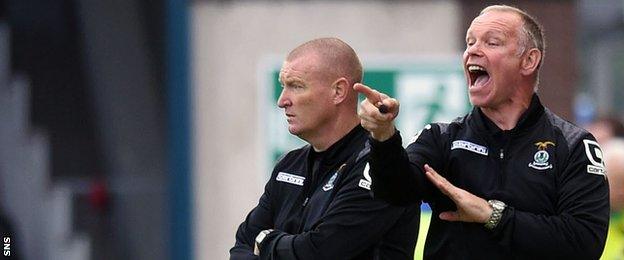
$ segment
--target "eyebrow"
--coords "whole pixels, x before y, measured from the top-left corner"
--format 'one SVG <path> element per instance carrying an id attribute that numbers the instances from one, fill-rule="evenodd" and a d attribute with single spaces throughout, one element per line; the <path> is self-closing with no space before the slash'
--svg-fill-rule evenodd
<path id="1" fill-rule="evenodd" d="M 284 79 L 283 80 L 281 76 L 279 79 L 279 82 L 283 85 L 289 85 L 295 83 L 301 83 L 304 81 L 297 77 L 291 77 Z"/>
<path id="2" fill-rule="evenodd" d="M 496 37 L 498 36 L 502 36 L 500 35 L 507 37 L 507 35 L 504 31 L 500 30 L 490 29 L 484 33 L 482 39 L 483 37 L 488 38 L 497 38 L 502 40 L 501 37 Z M 466 40 L 468 40 L 470 38 L 475 38 L 472 32 L 470 31 L 468 31 L 466 35 Z"/>
<path id="3" fill-rule="evenodd" d="M 507 35 L 504 31 L 498 30 L 488 30 L 485 34 L 486 37 L 493 37 L 501 35 L 506 37 Z"/>

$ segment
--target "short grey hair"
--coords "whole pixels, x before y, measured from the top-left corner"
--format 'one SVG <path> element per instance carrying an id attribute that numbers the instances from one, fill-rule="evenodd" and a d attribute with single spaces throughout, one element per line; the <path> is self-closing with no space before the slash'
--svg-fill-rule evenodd
<path id="1" fill-rule="evenodd" d="M 340 39 L 333 37 L 329 37 L 325 38 L 319 38 L 311 40 L 300 45 L 290 52 L 285 60 L 292 60 L 306 53 L 313 52 L 318 54 L 323 59 L 323 63 L 331 67 L 331 70 L 336 72 L 342 76 L 346 77 L 350 82 L 350 84 L 361 83 L 363 76 L 363 69 L 358 56 L 352 47 Z"/>

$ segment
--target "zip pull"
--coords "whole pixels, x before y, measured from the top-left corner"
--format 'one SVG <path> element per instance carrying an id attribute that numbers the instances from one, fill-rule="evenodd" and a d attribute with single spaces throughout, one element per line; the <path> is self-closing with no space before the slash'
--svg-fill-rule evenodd
<path id="1" fill-rule="evenodd" d="M 500 155 L 499 153 L 500 159 L 504 159 L 504 149 L 500 149 Z"/>
<path id="2" fill-rule="evenodd" d="M 302 205 L 302 207 L 306 207 L 307 204 L 309 200 L 309 197 L 306 197 Z"/>

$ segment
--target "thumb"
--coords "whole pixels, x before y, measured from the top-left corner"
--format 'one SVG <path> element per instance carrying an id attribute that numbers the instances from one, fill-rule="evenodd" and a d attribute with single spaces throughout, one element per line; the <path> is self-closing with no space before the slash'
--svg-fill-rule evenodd
<path id="1" fill-rule="evenodd" d="M 391 114 L 391 118 L 396 118 L 399 112 L 399 103 L 397 99 L 391 98 L 387 97 L 389 98 L 384 98 L 380 103 L 380 111 L 383 113 L 387 113 Z M 384 106 L 386 111 L 381 111 L 381 106 Z"/>
<path id="2" fill-rule="evenodd" d="M 439 214 L 440 219 L 447 221 L 459 221 L 459 214 L 455 211 L 447 211 Z"/>

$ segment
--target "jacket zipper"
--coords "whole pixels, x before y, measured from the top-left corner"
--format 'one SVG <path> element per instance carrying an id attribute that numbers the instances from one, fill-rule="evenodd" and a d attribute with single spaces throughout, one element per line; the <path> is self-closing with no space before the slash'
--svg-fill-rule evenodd
<path id="1" fill-rule="evenodd" d="M 307 191 L 307 193 L 303 203 L 302 204 L 302 208 L 305 208 L 307 205 L 312 194 L 314 194 L 315 189 L 314 188 Z M 342 164 L 335 173 L 335 174 L 340 175 L 343 169 L 347 164 Z M 316 188 L 318 188 L 317 186 Z"/>
<path id="2" fill-rule="evenodd" d="M 302 232 L 303 232 L 304 227 L 307 220 L 307 215 L 305 215 L 306 211 L 306 206 L 307 206 L 311 196 L 311 193 L 313 193 L 314 190 L 312 190 L 312 192 L 307 192 L 306 190 L 306 194 L 303 202 L 301 205 L 300 213 L 301 215 L 301 221 L 298 229 L 300 234 Z"/>
<path id="3" fill-rule="evenodd" d="M 502 189 L 503 185 L 504 187 L 505 179 L 505 153 L 504 148 L 501 148 L 499 151 L 499 162 L 500 168 L 499 185 L 499 189 Z"/>
<path id="4" fill-rule="evenodd" d="M 305 214 L 305 210 L 308 203 L 310 199 L 311 195 L 314 191 L 313 189 L 316 182 L 316 178 L 318 178 L 319 177 L 315 175 L 313 171 L 313 166 L 309 164 L 308 168 L 308 172 L 307 176 L 309 176 L 312 178 L 306 178 L 305 183 L 304 181 L 303 193 L 304 199 L 301 205 L 300 211 L 301 217 L 302 218 L 298 228 L 299 232 L 301 233 L 305 225 L 306 218 Z M 313 160 L 309 163 L 314 163 Z"/>
<path id="5" fill-rule="evenodd" d="M 307 215 L 303 215 L 305 214 L 305 210 L 311 197 L 314 192 L 318 187 L 312 187 L 307 191 L 306 196 L 302 204 L 301 211 L 302 217 L 302 221 L 300 224 L 299 228 L 299 232 L 303 232 L 304 227 L 308 217 Z M 338 169 L 336 172 L 336 174 L 340 175 L 344 167 L 345 169 L 346 164 L 342 164 Z M 314 185 L 314 182 L 313 184 L 310 185 Z"/>
<path id="6" fill-rule="evenodd" d="M 506 149 L 508 153 L 508 149 L 515 135 L 513 132 L 508 132 L 510 133 L 507 133 L 504 140 L 505 140 L 504 145 L 499 151 L 499 155 L 500 163 L 501 168 L 500 189 L 504 189 L 504 188 L 506 181 L 506 162 L 508 159 L 508 155 L 506 155 Z"/>

